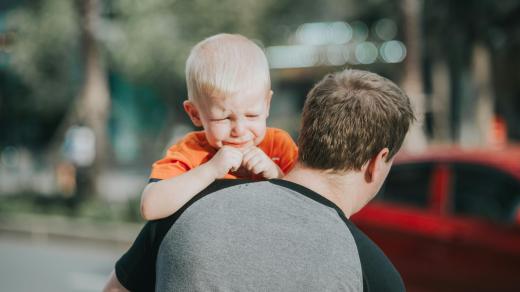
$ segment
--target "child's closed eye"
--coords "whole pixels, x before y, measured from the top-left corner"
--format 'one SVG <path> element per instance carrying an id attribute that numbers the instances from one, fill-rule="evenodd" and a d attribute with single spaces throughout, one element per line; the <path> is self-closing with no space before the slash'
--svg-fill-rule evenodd
<path id="1" fill-rule="evenodd" d="M 223 122 L 229 120 L 229 117 L 224 117 L 226 118 L 216 118 L 210 120 L 213 122 Z"/>

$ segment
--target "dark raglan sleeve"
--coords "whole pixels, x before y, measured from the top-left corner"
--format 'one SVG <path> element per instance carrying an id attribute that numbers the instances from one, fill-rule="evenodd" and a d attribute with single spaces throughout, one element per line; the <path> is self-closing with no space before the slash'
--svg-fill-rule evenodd
<path id="1" fill-rule="evenodd" d="M 156 260 L 159 247 L 164 236 L 180 214 L 181 212 L 178 213 L 164 219 L 147 222 L 141 230 L 131 247 L 117 260 L 115 267 L 116 276 L 119 282 L 127 289 L 131 291 L 154 291 L 155 287 L 156 269 Z M 149 183 L 160 181 L 160 179 L 150 178 Z"/>
<path id="2" fill-rule="evenodd" d="M 148 222 L 142 229 L 134 242 L 127 252 L 116 262 L 115 271 L 117 278 L 122 285 L 127 289 L 131 291 L 154 291 L 155 283 L 155 262 L 158 250 L 154 247 L 159 246 L 156 243 L 156 232 L 157 222 Z"/>
<path id="3" fill-rule="evenodd" d="M 117 278 L 122 285 L 127 289 L 131 291 L 154 291 L 155 287 L 156 271 L 156 260 L 160 245 L 166 234 L 188 205 L 191 205 L 192 201 L 176 213 L 163 219 L 147 222 L 141 230 L 134 242 L 127 252 L 116 262 L 115 271 Z"/>
<path id="4" fill-rule="evenodd" d="M 363 278 L 363 291 L 374 291 L 401 292 L 406 291 L 404 283 L 400 274 L 382 250 L 369 238 L 351 222 L 347 220 L 345 220 L 356 242 L 362 266 Z"/>

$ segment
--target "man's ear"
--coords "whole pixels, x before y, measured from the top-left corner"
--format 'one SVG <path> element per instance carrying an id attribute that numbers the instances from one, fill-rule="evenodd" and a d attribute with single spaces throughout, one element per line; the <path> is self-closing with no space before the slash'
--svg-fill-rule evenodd
<path id="1" fill-rule="evenodd" d="M 272 98 L 273 92 L 272 90 L 269 90 L 269 92 L 267 96 L 266 97 L 266 119 L 269 115 L 270 109 L 270 103 Z"/>
<path id="2" fill-rule="evenodd" d="M 197 127 L 202 127 L 202 123 L 200 118 L 200 114 L 197 108 L 193 102 L 189 100 L 187 100 L 183 102 L 183 106 L 186 113 L 187 113 L 191 120 L 193 124 Z"/>
<path id="3" fill-rule="evenodd" d="M 389 163 L 387 160 L 389 153 L 389 148 L 384 148 L 380 151 L 366 163 L 362 169 L 365 173 L 365 180 L 369 183 L 379 180 L 383 181 L 386 177 L 388 173 L 389 167 Z"/>

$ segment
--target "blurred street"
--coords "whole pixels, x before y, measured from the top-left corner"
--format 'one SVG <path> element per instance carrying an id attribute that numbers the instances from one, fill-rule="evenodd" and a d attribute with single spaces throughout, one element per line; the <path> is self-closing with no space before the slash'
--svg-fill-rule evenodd
<path id="1" fill-rule="evenodd" d="M 100 291 L 113 267 L 115 260 L 125 251 L 121 247 L 105 244 L 85 243 L 75 240 L 60 240 L 40 238 L 21 238 L 17 236 L 0 234 L 0 281 L 2 285 L 1 290 L 15 292 L 20 291 L 51 291 L 55 292 L 68 291 Z"/>

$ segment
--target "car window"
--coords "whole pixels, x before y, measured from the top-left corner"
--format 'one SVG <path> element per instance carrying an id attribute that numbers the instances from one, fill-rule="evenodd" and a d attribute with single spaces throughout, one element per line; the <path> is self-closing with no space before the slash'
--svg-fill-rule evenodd
<path id="1" fill-rule="evenodd" d="M 404 205 L 418 207 L 426 209 L 428 206 L 430 191 L 430 184 L 433 167 L 432 163 L 408 163 L 406 164 L 395 164 L 392 168 L 383 186 L 377 196 L 377 200 L 402 204 Z"/>
<path id="2" fill-rule="evenodd" d="M 520 201 L 520 182 L 510 175 L 495 168 L 480 165 L 459 163 L 452 166 L 454 175 L 453 179 L 453 210 L 455 214 L 467 215 L 493 221 L 504 222 L 514 222 L 516 210 Z"/>

